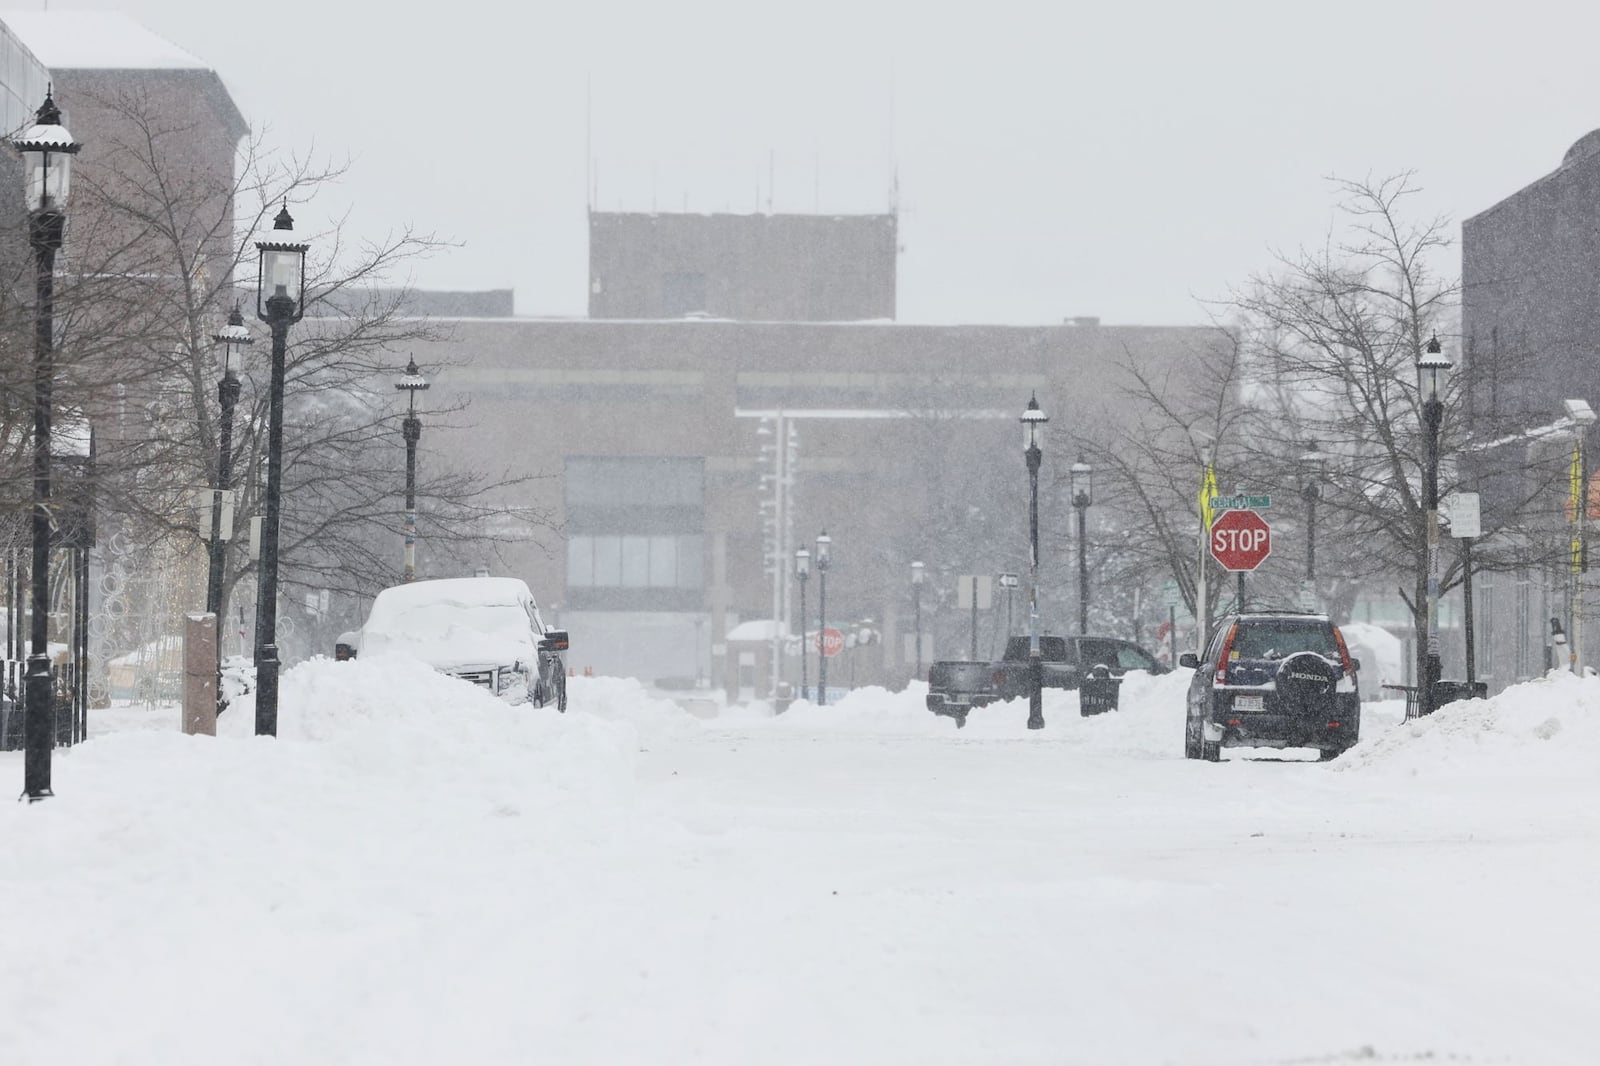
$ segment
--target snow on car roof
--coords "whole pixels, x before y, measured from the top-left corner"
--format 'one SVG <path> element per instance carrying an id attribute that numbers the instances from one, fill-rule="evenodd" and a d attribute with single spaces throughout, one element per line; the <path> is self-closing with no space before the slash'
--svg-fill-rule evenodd
<path id="1" fill-rule="evenodd" d="M 534 599 L 527 585 L 522 579 L 504 577 L 472 577 L 422 580 L 390 587 L 379 593 L 374 605 L 381 603 L 406 608 L 428 604 L 444 604 L 463 607 L 509 605 Z"/>

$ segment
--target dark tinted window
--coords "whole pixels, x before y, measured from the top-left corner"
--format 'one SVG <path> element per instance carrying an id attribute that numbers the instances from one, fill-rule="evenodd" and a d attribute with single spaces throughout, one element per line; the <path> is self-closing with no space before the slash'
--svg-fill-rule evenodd
<path id="1" fill-rule="evenodd" d="M 1116 660 L 1114 665 L 1121 670 L 1142 670 L 1153 671 L 1155 667 L 1154 658 L 1133 644 L 1119 644 L 1116 648 Z"/>
<path id="2" fill-rule="evenodd" d="M 1231 655 L 1244 659 L 1280 659 L 1296 653 L 1310 651 L 1337 661 L 1339 654 L 1331 626 L 1325 622 L 1285 619 L 1251 621 L 1241 625 L 1230 650 Z"/>
<path id="3" fill-rule="evenodd" d="M 1107 640 L 1085 639 L 1080 642 L 1080 661 L 1085 668 L 1100 665 L 1111 667 L 1118 667 L 1119 661 L 1116 642 Z"/>
<path id="4" fill-rule="evenodd" d="M 1041 635 L 1040 640 L 1041 658 L 1046 661 L 1057 662 L 1069 660 L 1067 639 L 1059 636 L 1047 636 Z M 1030 649 L 1029 638 L 1025 636 L 1009 637 L 1004 658 L 1011 660 L 1028 659 Z"/>

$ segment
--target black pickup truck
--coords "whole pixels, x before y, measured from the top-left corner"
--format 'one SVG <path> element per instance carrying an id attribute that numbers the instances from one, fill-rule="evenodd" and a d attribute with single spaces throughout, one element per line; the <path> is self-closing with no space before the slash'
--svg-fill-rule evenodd
<path id="1" fill-rule="evenodd" d="M 1029 695 L 1029 637 L 1015 636 L 1008 639 L 1003 658 L 999 662 L 937 661 L 929 669 L 926 705 L 933 713 L 953 717 L 963 724 L 969 709 Z M 1087 673 L 1103 665 L 1114 679 L 1131 670 L 1143 670 L 1157 674 L 1167 670 L 1148 652 L 1134 643 L 1110 637 L 1045 635 L 1040 637 L 1043 683 L 1046 688 L 1077 689 Z"/>

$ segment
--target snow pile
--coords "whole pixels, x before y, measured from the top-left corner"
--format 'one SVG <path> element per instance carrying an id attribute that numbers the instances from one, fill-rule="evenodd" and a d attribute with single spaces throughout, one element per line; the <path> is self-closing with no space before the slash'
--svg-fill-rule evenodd
<path id="1" fill-rule="evenodd" d="M 1491 699 L 1454 701 L 1428 716 L 1401 723 L 1378 734 L 1365 733 L 1362 742 L 1335 765 L 1339 770 L 1381 769 L 1413 774 L 1493 775 L 1499 770 L 1523 774 L 1533 771 L 1589 771 L 1600 758 L 1600 678 L 1581 678 L 1564 671 L 1553 671 L 1546 676 L 1508 688 Z"/>
<path id="2" fill-rule="evenodd" d="M 642 682 L 632 678 L 604 677 L 573 677 L 568 679 L 569 713 L 625 725 L 633 730 L 642 746 L 671 739 L 682 739 L 698 734 L 702 728 L 697 718 L 687 712 L 675 700 L 652 697 Z"/>

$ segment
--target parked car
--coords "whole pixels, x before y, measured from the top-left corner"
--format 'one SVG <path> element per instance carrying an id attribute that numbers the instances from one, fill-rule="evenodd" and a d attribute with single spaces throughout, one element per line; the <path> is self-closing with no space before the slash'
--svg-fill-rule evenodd
<path id="1" fill-rule="evenodd" d="M 1179 664 L 1195 669 L 1186 698 L 1185 757 L 1217 762 L 1224 747 L 1317 748 L 1323 760 L 1335 758 L 1359 740 L 1360 706 L 1357 677 L 1360 662 L 1350 655 L 1342 633 L 1327 616 L 1284 612 L 1238 614 L 1222 619 L 1214 631 L 1202 661 L 1192 653 L 1182 654 Z"/>
<path id="2" fill-rule="evenodd" d="M 953 717 L 962 725 L 970 708 L 1029 695 L 1030 637 L 1024 636 L 1009 637 L 1003 657 L 999 662 L 953 660 L 934 662 L 929 669 L 926 705 L 934 713 Z M 1045 635 L 1040 637 L 1043 683 L 1046 688 L 1077 689 L 1086 675 L 1103 665 L 1111 677 L 1119 679 L 1131 669 L 1163 674 L 1167 669 L 1151 653 L 1131 642 L 1110 637 Z"/>
<path id="3" fill-rule="evenodd" d="M 377 594 L 360 635 L 360 656 L 398 652 L 418 658 L 443 673 L 469 681 L 512 703 L 555 704 L 558 710 L 566 710 L 566 671 L 564 654 L 568 646 L 568 633 L 546 627 L 528 586 L 518 578 L 482 577 L 424 580 L 390 587 Z"/>

